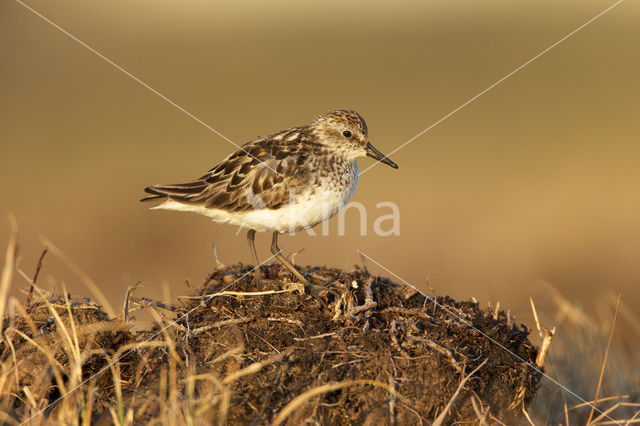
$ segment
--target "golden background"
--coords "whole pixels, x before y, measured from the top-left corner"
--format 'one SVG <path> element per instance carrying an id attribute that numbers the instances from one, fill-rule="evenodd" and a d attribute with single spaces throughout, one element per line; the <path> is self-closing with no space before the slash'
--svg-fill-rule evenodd
<path id="1" fill-rule="evenodd" d="M 640 48 L 640 4 L 626 1 L 391 156 L 400 170 L 379 165 L 363 174 L 354 198 L 368 208 L 368 236 L 360 236 L 358 214 L 350 210 L 346 236 L 337 236 L 337 219 L 331 219 L 329 236 L 296 235 L 281 238 L 281 247 L 289 253 L 305 248 L 295 259 L 298 264 L 323 264 L 348 269 L 361 262 L 356 248 L 423 290 L 426 278 L 438 294 L 501 304 L 523 319 L 529 318 L 529 296 L 545 306 L 549 283 L 575 302 L 593 307 L 609 292 L 622 293 L 623 303 L 632 307 L 640 304 L 640 167 Z M 27 4 L 238 144 L 270 132 L 310 121 L 317 113 L 336 108 L 353 108 L 366 118 L 374 146 L 387 154 L 614 3 L 603 1 L 437 1 L 297 2 L 117 1 L 105 2 L 32 0 Z M 236 148 L 16 2 L 0 2 L 0 133 L 1 143 L 0 240 L 8 241 L 10 211 L 20 224 L 21 267 L 31 275 L 47 237 L 98 283 L 116 307 L 121 306 L 127 286 L 142 280 L 140 294 L 162 299 L 164 282 L 169 284 L 173 295 L 185 292 L 184 281 L 199 286 L 215 264 L 211 247 L 214 242 L 223 263 L 250 262 L 244 233 L 193 214 L 149 210 L 138 201 L 146 185 L 195 179 Z M 40 283 L 44 287 L 65 285 L 73 294 L 90 295 L 79 279 L 58 256 L 47 256 Z M 375 206 L 382 201 L 396 202 L 401 212 L 399 237 L 377 237 L 373 232 L 373 220 L 389 211 Z M 259 233 L 258 248 L 263 260 L 268 256 L 269 237 Z M 370 270 L 389 277 L 384 269 L 369 262 Z M 374 163 L 361 158 L 361 171 Z"/>

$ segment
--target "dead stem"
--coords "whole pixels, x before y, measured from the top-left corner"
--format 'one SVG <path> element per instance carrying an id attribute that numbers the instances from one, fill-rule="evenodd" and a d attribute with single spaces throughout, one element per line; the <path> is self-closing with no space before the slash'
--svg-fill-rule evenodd
<path id="1" fill-rule="evenodd" d="M 461 380 L 459 385 L 453 395 L 444 409 L 433 422 L 431 426 L 441 426 L 447 414 L 463 388 L 466 383 L 480 368 L 484 366 L 487 361 L 486 358 L 483 362 L 470 373 Z"/>
<path id="2" fill-rule="evenodd" d="M 38 261 L 34 275 L 31 281 L 32 281 L 28 293 L 25 304 L 27 314 L 31 313 L 30 312 L 32 295 L 34 286 L 37 284 L 37 280 L 39 276 L 40 271 L 43 265 L 43 260 L 48 251 L 48 247 L 45 247 Z"/>

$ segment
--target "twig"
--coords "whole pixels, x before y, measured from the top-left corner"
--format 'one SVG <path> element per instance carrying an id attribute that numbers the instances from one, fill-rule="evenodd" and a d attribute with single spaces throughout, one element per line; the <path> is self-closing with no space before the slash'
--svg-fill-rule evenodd
<path id="1" fill-rule="evenodd" d="M 282 352 L 279 350 L 272 344 L 260 335 L 257 333 L 249 329 L 245 331 L 245 333 L 248 332 L 255 336 L 261 340 L 268 345 L 268 346 L 279 354 Z"/>
<path id="2" fill-rule="evenodd" d="M 31 301 L 33 293 L 33 289 L 37 282 L 38 277 L 41 269 L 43 265 L 43 260 L 48 251 L 48 247 L 45 247 L 38 261 L 36 268 L 29 290 L 26 300 L 25 304 L 26 308 L 26 313 L 30 315 L 31 307 Z"/>
<path id="3" fill-rule="evenodd" d="M 444 419 L 466 383 L 480 368 L 484 366 L 488 359 L 485 359 L 481 364 L 465 377 L 462 379 L 458 387 L 440 415 L 436 418 L 432 424 L 432 426 L 442 426 Z"/>
<path id="4" fill-rule="evenodd" d="M 530 296 L 530 302 L 532 311 L 536 325 L 537 328 L 539 333 L 540 338 L 544 338 L 540 324 L 534 302 L 532 298 Z"/>
<path id="5" fill-rule="evenodd" d="M 405 286 L 403 290 L 402 291 L 402 295 L 405 301 L 409 299 L 415 295 L 420 293 L 417 289 L 413 288 L 414 287 Z"/>
<path id="6" fill-rule="evenodd" d="M 330 333 L 326 333 L 309 337 L 303 338 L 295 338 L 292 340 L 299 341 L 304 341 L 309 340 L 322 338 L 332 336 L 338 334 L 334 332 Z"/>
<path id="7" fill-rule="evenodd" d="M 289 293 L 295 291 L 295 289 L 288 289 L 284 290 L 271 290 L 256 292 L 244 292 L 230 291 L 226 291 L 199 296 L 179 296 L 178 299 L 210 299 L 214 297 L 227 296 L 243 296 L 247 297 L 256 296 L 261 296 L 274 294 Z"/>
<path id="8" fill-rule="evenodd" d="M 625 423 L 625 426 L 629 425 L 630 424 L 636 420 L 636 419 L 640 414 L 640 410 L 637 410 L 634 415 Z"/>
<path id="9" fill-rule="evenodd" d="M 542 340 L 541 346 L 536 358 L 536 365 L 539 367 L 543 367 L 547 352 L 548 352 L 551 342 L 555 334 L 556 328 L 554 327 L 550 330 L 545 327 L 541 327 L 536 308 L 533 300 L 530 296 L 530 302 L 532 311 L 537 328 L 540 336 Z"/>
<path id="10" fill-rule="evenodd" d="M 38 405 L 31 391 L 28 386 L 23 386 L 22 390 L 27 398 L 27 399 L 31 405 L 31 408 L 36 408 L 37 410 Z"/>
<path id="11" fill-rule="evenodd" d="M 455 358 L 452 350 L 439 345 L 433 341 L 428 339 L 416 336 L 407 336 L 411 340 L 416 341 L 424 343 L 431 348 L 438 352 L 447 357 L 450 363 L 459 373 L 463 373 L 463 368 L 459 364 Z"/>
<path id="12" fill-rule="evenodd" d="M 349 365 L 359 363 L 364 361 L 361 359 L 357 359 L 355 360 L 347 361 L 332 365 L 332 368 L 338 368 L 345 365 Z"/>
<path id="13" fill-rule="evenodd" d="M 130 301 L 135 304 L 139 306 L 146 307 L 151 307 L 151 306 L 173 312 L 177 312 L 181 310 L 181 308 L 177 306 L 173 305 L 168 305 L 163 302 L 156 301 L 146 297 L 139 298 L 135 297 L 130 297 Z"/>
<path id="14" fill-rule="evenodd" d="M 624 395 L 619 395 L 607 397 L 599 398 L 598 401 L 601 402 L 614 400 L 627 399 L 631 396 L 626 394 Z M 592 406 L 594 401 L 586 401 L 586 402 L 575 405 L 568 409 L 570 411 L 587 406 Z"/>
<path id="15" fill-rule="evenodd" d="M 174 321 L 170 321 L 169 325 L 179 329 L 185 332 L 190 332 L 190 334 L 196 335 L 214 328 L 218 328 L 234 324 L 238 324 L 248 322 L 252 320 L 254 316 L 249 316 L 245 317 L 237 318 L 227 320 L 219 321 L 215 323 L 200 327 L 195 328 L 189 331 L 186 327 Z"/>
<path id="16" fill-rule="evenodd" d="M 605 368 L 612 340 L 621 299 L 620 294 L 618 296 L 616 307 L 612 323 L 609 337 L 601 369 L 595 396 L 586 425 L 590 424 L 592 418 L 595 410 L 595 407 L 598 401 L 598 398 L 602 382 Z"/>
<path id="17" fill-rule="evenodd" d="M 556 328 L 554 327 L 550 330 L 543 326 L 543 331 L 544 335 L 542 343 L 539 351 L 536 358 L 536 365 L 539 367 L 543 367 L 546 355 L 550 347 L 551 342 L 555 334 Z"/>
<path id="18" fill-rule="evenodd" d="M 365 301 L 363 305 L 355 306 L 349 309 L 348 314 L 353 315 L 376 307 L 378 303 L 373 300 L 372 290 L 371 288 L 373 281 L 373 277 L 369 277 L 364 283 Z"/>
<path id="19" fill-rule="evenodd" d="M 640 407 L 640 403 L 623 402 L 619 402 L 614 405 L 606 410 L 602 411 L 600 415 L 594 419 L 592 424 L 598 425 L 615 424 L 620 425 L 622 422 L 612 419 L 608 415 L 617 409 L 621 407 Z M 612 420 L 606 422 L 602 421 L 603 417 L 607 417 Z M 640 422 L 640 419 L 637 420 L 632 423 L 636 423 Z"/>
<path id="20" fill-rule="evenodd" d="M 332 392 L 347 387 L 357 385 L 370 385 L 382 388 L 386 390 L 398 399 L 403 399 L 402 395 L 401 395 L 387 385 L 378 381 L 362 379 L 363 380 L 349 380 L 337 383 L 327 384 L 313 388 L 307 391 L 295 398 L 284 407 L 273 420 L 272 425 L 275 426 L 282 424 L 287 417 L 300 406 L 308 400 L 314 397 L 328 392 Z"/>
<path id="21" fill-rule="evenodd" d="M 244 352 L 244 348 L 240 346 L 234 348 L 230 349 L 226 352 L 218 356 L 212 360 L 206 362 L 206 365 L 211 366 L 215 365 L 215 364 L 225 360 L 226 359 L 232 357 L 236 357 Z"/>
<path id="22" fill-rule="evenodd" d="M 332 317 L 332 321 L 336 321 L 337 320 L 341 317 L 342 313 L 342 307 L 347 305 L 347 298 L 349 293 L 350 292 L 346 291 L 341 293 L 341 295 L 339 299 L 335 301 L 334 308 L 334 316 Z"/>
<path id="23" fill-rule="evenodd" d="M 487 424 L 486 419 L 490 411 L 489 407 L 485 412 L 481 400 L 475 393 L 471 395 L 471 401 L 472 407 L 481 426 L 486 426 Z"/>
<path id="24" fill-rule="evenodd" d="M 535 426 L 535 424 L 530 417 L 530 416 L 527 411 L 526 411 L 524 406 L 522 406 L 522 411 L 525 417 L 531 426 Z"/>
<path id="25" fill-rule="evenodd" d="M 352 307 L 350 311 L 349 310 L 349 314 L 354 315 L 359 313 L 376 307 L 377 306 L 377 302 L 373 301 L 369 302 L 366 302 L 362 305 Z"/>
<path id="26" fill-rule="evenodd" d="M 331 283 L 337 279 L 337 278 L 333 277 L 329 277 L 327 276 L 311 270 L 305 272 L 305 274 L 309 276 L 311 278 L 318 281 L 324 282 L 324 285 L 328 286 Z"/>
<path id="27" fill-rule="evenodd" d="M 267 318 L 267 321 L 280 322 L 285 322 L 291 324 L 296 325 L 300 327 L 303 327 L 303 323 L 299 320 L 294 320 L 286 318 L 280 318 L 271 317 Z"/>
<path id="28" fill-rule="evenodd" d="M 141 283 L 141 281 L 139 281 L 134 284 L 128 286 L 127 291 L 125 297 L 125 301 L 123 309 L 124 318 L 125 322 L 129 322 L 129 311 L 130 299 L 132 295 L 135 290 Z"/>

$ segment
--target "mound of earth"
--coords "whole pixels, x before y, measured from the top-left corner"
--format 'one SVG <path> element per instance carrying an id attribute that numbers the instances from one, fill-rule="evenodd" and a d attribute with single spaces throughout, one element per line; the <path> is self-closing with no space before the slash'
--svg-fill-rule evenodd
<path id="1" fill-rule="evenodd" d="M 262 267 L 267 283 L 259 292 L 251 277 L 251 267 L 239 264 L 218 268 L 200 289 L 169 306 L 146 299 L 129 298 L 123 318 L 108 318 L 97 304 L 50 293 L 3 322 L 2 363 L 2 410 L 6 421 L 23 421 L 37 414 L 43 423 L 48 419 L 77 421 L 78 416 L 95 424 L 129 419 L 137 422 L 255 424 L 415 424 L 499 421 L 506 423 L 519 422 L 538 387 L 541 374 L 526 363 L 534 363 L 538 350 L 529 341 L 527 327 L 514 325 L 507 315 L 480 308 L 476 302 L 458 302 L 448 297 L 428 296 L 357 268 L 352 272 L 316 267 L 300 268 L 316 281 L 327 283 L 327 289 L 312 297 L 278 265 Z M 140 330 L 130 324 L 133 306 L 149 311 L 156 320 L 156 328 Z"/>

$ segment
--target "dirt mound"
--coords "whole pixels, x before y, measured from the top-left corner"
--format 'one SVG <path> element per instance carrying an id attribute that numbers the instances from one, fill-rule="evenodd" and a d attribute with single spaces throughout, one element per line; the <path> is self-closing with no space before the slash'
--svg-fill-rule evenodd
<path id="1" fill-rule="evenodd" d="M 234 265 L 215 270 L 202 288 L 171 306 L 131 297 L 128 304 L 146 309 L 158 320 L 156 329 L 137 331 L 121 318 L 109 320 L 96 304 L 51 294 L 4 322 L 2 349 L 3 377 L 2 408 L 6 419 L 23 421 L 45 409 L 36 419 L 85 419 L 94 422 L 159 420 L 166 423 L 221 422 L 228 424 L 301 424 L 308 420 L 322 424 L 420 424 L 433 422 L 439 415 L 447 424 L 495 419 L 509 423 L 520 420 L 538 386 L 540 374 L 526 364 L 535 362 L 537 350 L 527 339 L 528 329 L 514 325 L 506 315 L 481 309 L 474 302 L 457 302 L 447 297 L 426 297 L 412 289 L 357 269 L 351 273 L 327 268 L 306 268 L 306 272 L 317 281 L 330 282 L 320 296 L 326 305 L 308 295 L 277 265 L 263 267 L 263 275 L 270 280 L 264 290 L 258 293 L 248 266 Z M 46 406 L 75 389 L 52 407 Z"/>

